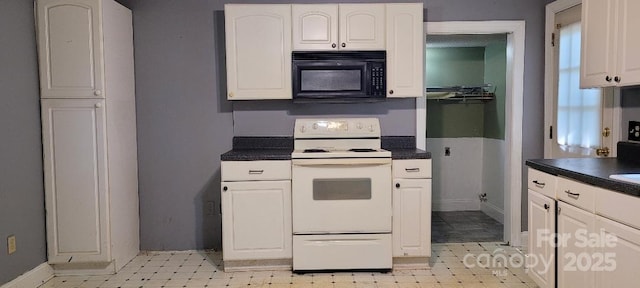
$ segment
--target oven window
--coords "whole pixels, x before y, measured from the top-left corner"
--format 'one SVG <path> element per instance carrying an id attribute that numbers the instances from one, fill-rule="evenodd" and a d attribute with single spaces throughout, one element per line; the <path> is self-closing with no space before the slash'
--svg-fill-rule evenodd
<path id="1" fill-rule="evenodd" d="M 352 70 L 301 70 L 301 91 L 358 91 L 362 90 L 361 82 L 362 72 L 359 68 Z"/>
<path id="2" fill-rule="evenodd" d="M 340 178 L 336 179 L 313 179 L 313 200 L 347 200 L 370 199 L 372 194 L 371 183 L 371 178 Z"/>

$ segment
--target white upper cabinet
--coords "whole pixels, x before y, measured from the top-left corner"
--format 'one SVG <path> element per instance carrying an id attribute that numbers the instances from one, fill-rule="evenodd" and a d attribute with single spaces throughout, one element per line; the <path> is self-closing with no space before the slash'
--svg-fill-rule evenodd
<path id="1" fill-rule="evenodd" d="M 227 80 L 227 99 L 232 100 L 265 99 L 291 99 L 291 5 L 283 5 L 275 4 L 271 5 L 227 4 L 225 8 L 226 52 Z"/>
<path id="2" fill-rule="evenodd" d="M 293 50 L 329 50 L 338 49 L 338 5 L 334 4 L 303 4 L 295 5 L 292 5 L 292 17 L 293 25 L 292 29 L 293 45 Z"/>
<path id="3" fill-rule="evenodd" d="M 385 50 L 385 4 L 339 4 L 339 20 L 340 48 L 352 50 Z"/>
<path id="4" fill-rule="evenodd" d="M 640 27 L 640 18 L 635 17 L 640 11 L 640 2 L 633 0 L 583 0 L 582 7 L 581 88 L 591 87 L 624 86 L 640 84 L 640 56 L 637 52 L 640 48 L 640 39 L 636 34 L 635 28 Z"/>
<path id="5" fill-rule="evenodd" d="M 96 0 L 77 1 L 59 0 L 39 0 L 36 12 L 38 16 L 38 39 L 40 39 L 38 46 L 41 95 L 42 98 L 103 98 L 103 58 L 100 2 Z"/>
<path id="6" fill-rule="evenodd" d="M 424 95 L 424 60 L 423 7 L 423 3 L 398 3 L 398 4 L 386 4 L 386 27 L 387 73 L 387 97 L 419 97 Z"/>
<path id="7" fill-rule="evenodd" d="M 385 50 L 385 4 L 293 4 L 292 9 L 293 33 L 293 50 Z"/>

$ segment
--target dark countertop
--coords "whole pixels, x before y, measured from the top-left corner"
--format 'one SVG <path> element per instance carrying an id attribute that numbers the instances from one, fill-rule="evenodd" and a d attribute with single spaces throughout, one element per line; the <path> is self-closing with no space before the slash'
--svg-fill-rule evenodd
<path id="1" fill-rule="evenodd" d="M 565 158 L 561 159 L 545 159 L 527 160 L 526 165 L 532 168 L 551 174 L 565 177 L 606 189 L 621 192 L 630 195 L 640 197 L 640 185 L 609 178 L 609 175 L 616 174 L 640 173 L 640 164 L 615 158 Z"/>
<path id="2" fill-rule="evenodd" d="M 233 142 L 233 149 L 221 155 L 221 161 L 245 161 L 268 160 L 291 160 L 291 153 L 293 150 L 293 141 L 292 137 L 234 137 Z M 392 152 L 392 159 L 431 159 L 431 153 L 415 148 L 415 137 L 409 136 L 382 136 L 382 148 Z"/>

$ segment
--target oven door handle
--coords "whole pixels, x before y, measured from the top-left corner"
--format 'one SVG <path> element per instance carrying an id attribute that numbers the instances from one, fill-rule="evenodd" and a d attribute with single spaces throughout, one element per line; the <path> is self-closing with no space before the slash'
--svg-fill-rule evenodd
<path id="1" fill-rule="evenodd" d="M 363 166 L 361 165 L 371 166 L 384 165 L 391 164 L 391 158 L 337 158 L 335 159 L 293 159 L 292 164 L 296 166 L 327 166 L 331 165 L 354 166 Z"/>

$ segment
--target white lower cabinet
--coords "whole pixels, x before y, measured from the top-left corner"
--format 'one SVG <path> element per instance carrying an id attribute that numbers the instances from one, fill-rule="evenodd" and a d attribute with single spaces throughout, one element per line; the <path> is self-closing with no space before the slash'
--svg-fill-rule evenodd
<path id="1" fill-rule="evenodd" d="M 556 176 L 529 169 L 528 219 L 529 227 L 529 253 L 527 259 L 529 275 L 540 287 L 635 287 L 640 281 L 640 274 L 636 271 L 640 264 L 640 223 L 636 215 L 640 207 L 640 198 L 590 185 L 571 179 Z M 552 264 L 546 269 L 537 269 L 537 267 L 545 268 L 542 260 Z M 551 198 L 540 193 L 556 196 Z M 530 265 L 535 260 L 539 265 Z M 553 208 L 557 199 L 557 209 Z M 552 186 L 556 192 L 549 191 Z M 558 233 L 556 238 L 552 233 Z"/>
<path id="2" fill-rule="evenodd" d="M 558 202 L 557 219 L 558 246 L 557 257 L 557 277 L 558 287 L 603 287 L 601 286 L 594 286 L 594 271 L 592 271 L 593 264 L 600 259 L 595 253 L 595 247 L 587 241 L 595 234 L 595 215 L 588 211 L 578 208 L 563 202 Z"/>
<path id="3" fill-rule="evenodd" d="M 222 165 L 221 200 L 222 216 L 223 259 L 225 263 L 225 271 L 232 267 L 228 261 L 243 260 L 292 259 L 292 229 L 291 206 L 291 161 L 224 161 Z M 253 266 L 258 265 L 247 264 L 244 266 Z"/>
<path id="4" fill-rule="evenodd" d="M 393 160 L 392 169 L 394 177 L 393 182 L 393 224 L 392 228 L 393 248 L 393 257 L 429 257 L 431 253 L 431 164 L 429 159 L 419 159 L 415 160 Z"/>
<path id="5" fill-rule="evenodd" d="M 640 264 L 640 230 L 611 220 L 600 216 L 596 216 L 595 223 L 596 229 L 603 239 L 609 239 L 607 243 L 600 243 L 597 247 L 597 253 L 593 254 L 598 257 L 602 256 L 602 262 L 593 262 L 603 269 L 595 273 L 595 287 L 603 288 L 612 287 L 636 287 L 640 281 L 640 274 L 637 270 Z M 579 286 L 570 286 L 573 287 L 581 287 Z"/>
<path id="6" fill-rule="evenodd" d="M 42 101 L 42 117 L 44 164 L 46 192 L 46 206 L 48 262 L 52 264 L 97 262 L 108 262 L 112 260 L 110 252 L 108 225 L 107 221 L 109 197 L 107 193 L 107 179 L 106 126 L 104 100 L 66 100 L 52 99 Z"/>
<path id="7" fill-rule="evenodd" d="M 222 182 L 222 192 L 223 260 L 274 259 L 292 258 L 291 203 L 291 181 L 248 181 L 246 182 Z"/>
<path id="8" fill-rule="evenodd" d="M 527 262 L 528 275 L 534 280 L 539 287 L 544 288 L 555 287 L 555 258 L 556 258 L 553 234 L 556 230 L 555 226 L 556 218 L 555 210 L 556 208 L 556 201 L 530 189 L 528 191 L 528 226 L 529 236 Z"/>

